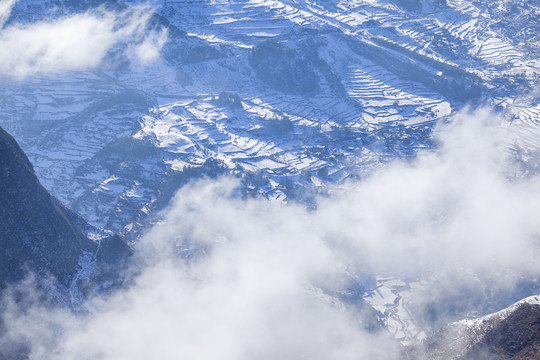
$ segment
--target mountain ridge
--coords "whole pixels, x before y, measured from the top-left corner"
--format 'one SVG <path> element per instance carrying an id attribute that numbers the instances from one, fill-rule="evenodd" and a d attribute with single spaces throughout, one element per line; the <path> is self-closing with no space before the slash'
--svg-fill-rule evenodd
<path id="1" fill-rule="evenodd" d="M 540 295 L 535 295 L 523 299 L 497 312 L 478 318 L 460 320 L 446 326 L 439 331 L 425 339 L 418 345 L 409 346 L 404 350 L 403 359 L 438 359 L 471 360 L 475 359 L 484 360 L 537 359 L 540 355 Z"/>

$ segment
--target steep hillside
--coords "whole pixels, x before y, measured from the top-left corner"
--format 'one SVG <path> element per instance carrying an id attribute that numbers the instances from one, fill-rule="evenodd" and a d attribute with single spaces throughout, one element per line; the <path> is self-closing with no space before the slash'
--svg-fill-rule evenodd
<path id="1" fill-rule="evenodd" d="M 442 359 L 471 360 L 476 359 L 505 360 L 538 359 L 540 355 L 540 296 L 533 296 L 524 299 L 499 312 L 475 319 L 463 320 L 449 325 L 437 333 L 424 340 L 420 345 L 410 347 L 404 351 L 404 359 Z"/>
<path id="2" fill-rule="evenodd" d="M 114 275 L 114 267 L 121 264 L 131 251 L 119 237 L 110 233 L 101 232 L 87 224 L 84 220 L 64 206 L 41 186 L 28 159 L 15 140 L 0 127 L 0 287 L 21 280 L 29 271 L 37 273 L 39 281 L 45 281 L 49 275 L 57 280 L 61 288 L 73 290 L 84 282 Z"/>

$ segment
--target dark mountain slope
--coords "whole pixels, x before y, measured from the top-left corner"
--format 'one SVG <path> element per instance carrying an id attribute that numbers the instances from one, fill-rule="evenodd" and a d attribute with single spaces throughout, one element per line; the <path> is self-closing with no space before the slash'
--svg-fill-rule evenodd
<path id="1" fill-rule="evenodd" d="M 401 359 L 415 360 L 434 359 L 446 360 L 450 359 L 459 360 L 509 360 L 540 359 L 540 296 L 532 296 L 522 300 L 499 312 L 475 319 L 463 320 L 450 324 L 436 333 L 427 338 L 419 344 L 405 348 Z"/>
<path id="2" fill-rule="evenodd" d="M 99 231 L 93 228 L 77 215 L 66 208 L 43 188 L 39 182 L 28 159 L 12 136 L 0 128 L 0 288 L 5 287 L 6 283 L 17 281 L 24 277 L 26 271 L 30 270 L 37 273 L 39 277 L 51 274 L 62 285 L 68 287 L 81 267 L 80 261 L 82 255 L 93 264 L 94 276 L 107 272 L 131 252 L 129 248 L 118 236 L 107 234 L 99 235 Z M 88 238 L 87 233 L 92 230 L 97 231 L 99 240 L 93 241 Z"/>
<path id="3" fill-rule="evenodd" d="M 507 317 L 498 323 L 484 334 L 479 342 L 472 346 L 465 356 L 459 359 L 482 359 L 483 354 L 489 354 L 488 359 L 540 359 L 540 305 L 523 303 Z"/>

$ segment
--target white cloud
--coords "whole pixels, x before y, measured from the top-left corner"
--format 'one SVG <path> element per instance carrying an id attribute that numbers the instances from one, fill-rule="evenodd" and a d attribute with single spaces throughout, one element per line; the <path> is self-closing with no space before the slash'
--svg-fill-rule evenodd
<path id="1" fill-rule="evenodd" d="M 4 343 L 13 344 L 16 339 L 29 339 L 32 345 L 31 359 L 53 358 L 58 359 L 208 359 L 223 360 L 262 359 L 333 359 L 384 358 L 395 346 L 387 334 L 370 334 L 364 331 L 357 312 L 340 305 L 318 290 L 313 284 L 341 272 L 341 268 L 328 247 L 302 222 L 290 221 L 306 214 L 299 208 L 285 208 L 259 201 L 245 202 L 231 199 L 228 194 L 236 183 L 226 179 L 218 183 L 203 183 L 180 192 L 164 226 L 155 228 L 141 245 L 139 252 L 140 261 L 146 263 L 134 285 L 109 297 L 94 300 L 91 304 L 92 314 L 73 316 L 34 306 L 27 310 L 10 309 L 8 324 L 9 334 L 4 337 Z M 189 264 L 177 256 L 180 237 L 188 237 L 206 249 L 206 254 Z M 38 321 L 40 326 L 29 328 L 30 321 Z M 57 329 L 57 339 L 51 334 L 51 329 Z"/>
<path id="2" fill-rule="evenodd" d="M 510 162 L 502 145 L 513 135 L 507 131 L 487 123 L 497 121 L 496 116 L 486 110 L 472 114 L 460 113 L 452 125 L 441 129 L 440 138 L 442 146 L 437 152 L 421 154 L 414 163 L 396 163 L 364 182 L 353 187 L 343 199 L 324 201 L 316 215 L 318 224 L 325 224 L 334 238 L 355 249 L 364 259 L 361 265 L 362 270 L 380 274 L 419 276 L 420 272 L 440 273 L 446 269 L 465 268 L 477 273 L 487 270 L 509 268 L 518 271 L 538 271 L 538 265 L 529 257 L 540 234 L 540 224 L 533 219 L 540 209 L 539 182 L 537 177 L 511 183 L 507 179 Z"/>
<path id="3" fill-rule="evenodd" d="M 18 0 L 1 0 L 0 3 L 0 29 L 2 28 L 8 19 L 11 13 L 13 7 L 17 1 Z"/>
<path id="4" fill-rule="evenodd" d="M 40 22 L 32 24 L 14 24 L 0 30 L 0 75 L 20 78 L 37 73 L 46 73 L 93 68 L 99 65 L 111 48 L 125 44 L 146 49 L 135 53 L 145 62 L 155 58 L 166 39 L 166 33 L 162 31 L 158 35 L 152 31 L 146 29 L 152 13 L 149 7 L 132 7 L 121 13 L 108 12 L 100 8 L 83 14 L 70 15 L 50 22 Z"/>
<path id="5" fill-rule="evenodd" d="M 180 190 L 164 216 L 164 221 L 152 229 L 137 246 L 139 274 L 131 286 L 107 297 L 95 299 L 89 303 L 90 314 L 75 316 L 34 306 L 23 312 L 12 306 L 3 318 L 10 332 L 2 338 L 3 343 L 16 343 L 15 339 L 27 339 L 32 345 L 31 360 L 53 355 L 54 359 L 170 359 L 185 358 L 208 359 L 389 359 L 396 349 L 396 343 L 383 333 L 372 334 L 363 329 L 363 311 L 325 294 L 324 289 L 339 289 L 344 273 L 374 274 L 413 279 L 442 279 L 443 285 L 413 293 L 411 300 L 417 306 L 446 297 L 458 287 L 462 274 L 473 274 L 483 287 L 512 287 L 517 279 L 539 277 L 538 261 L 540 225 L 536 218 L 540 211 L 540 182 L 536 176 L 509 183 L 507 177 L 511 162 L 501 144 L 512 139 L 512 134 L 491 123 L 498 119 L 488 111 L 459 114 L 453 124 L 440 128 L 441 149 L 422 154 L 412 163 L 397 162 L 362 182 L 349 185 L 346 193 L 321 200 L 316 211 L 308 211 L 296 205 L 285 206 L 260 200 L 241 201 L 230 194 L 237 182 L 229 179 L 195 184 Z M 187 262 L 181 257 L 187 247 L 199 255 Z M 31 321 L 46 325 L 31 326 Z"/>
<path id="6" fill-rule="evenodd" d="M 163 28 L 160 32 L 153 32 L 148 35 L 143 41 L 133 46 L 134 58 L 139 60 L 142 65 L 146 64 L 153 61 L 159 57 L 161 48 L 165 45 L 168 37 L 168 32 Z"/>

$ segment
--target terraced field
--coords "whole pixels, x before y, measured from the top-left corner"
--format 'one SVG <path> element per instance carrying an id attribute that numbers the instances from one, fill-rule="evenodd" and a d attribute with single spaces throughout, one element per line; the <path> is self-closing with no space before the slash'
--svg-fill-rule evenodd
<path id="1" fill-rule="evenodd" d="M 152 222 L 178 189 L 192 180 L 226 174 L 241 178 L 243 196 L 262 196 L 275 201 L 299 201 L 312 207 L 314 197 L 352 178 L 361 178 L 395 158 L 409 158 L 435 147 L 432 136 L 433 127 L 467 106 L 490 106 L 506 119 L 504 126 L 515 130 L 516 142 L 507 145 L 509 154 L 515 155 L 523 175 L 538 172 L 540 160 L 540 105 L 538 99 L 539 62 L 538 15 L 540 7 L 537 1 L 471 1 L 464 0 L 430 1 L 353 0 L 335 1 L 205 0 L 179 1 L 159 0 L 151 26 L 167 28 L 169 36 L 159 59 L 147 66 L 119 62 L 113 51 L 102 66 L 92 71 L 75 71 L 53 76 L 36 75 L 19 82 L 12 81 L 0 88 L 0 124 L 14 135 L 35 165 L 37 175 L 48 190 L 97 226 L 122 233 L 129 240 L 136 240 L 146 223 Z M 424 336 L 411 319 L 404 300 L 414 284 L 395 279 L 378 278 L 361 298 L 386 316 L 387 326 L 404 343 Z M 13 11 L 13 22 L 30 22 L 57 17 L 73 10 L 71 2 L 20 0 Z"/>
<path id="2" fill-rule="evenodd" d="M 140 212 L 161 196 L 162 181 L 187 167 L 199 167 L 208 159 L 219 159 L 224 170 L 243 176 L 256 173 L 264 179 L 255 186 L 261 195 L 286 200 L 291 182 L 300 188 L 323 189 L 325 183 L 340 182 L 379 167 L 394 156 L 413 156 L 417 150 L 431 147 L 430 132 L 434 123 L 451 115 L 469 102 L 493 104 L 511 114 L 510 126 L 518 128 L 523 146 L 537 146 L 538 102 L 520 100 L 526 91 L 512 92 L 514 81 L 521 81 L 521 89 L 531 88 L 537 79 L 538 59 L 529 49 L 535 45 L 513 41 L 495 26 L 501 15 L 510 13 L 502 2 L 499 7 L 461 0 L 442 2 L 414 2 L 401 8 L 392 1 L 295 2 L 291 1 L 164 1 L 155 10 L 170 23 L 169 40 L 158 63 L 128 70 L 114 67 L 97 71 L 68 73 L 54 79 L 41 76 L 2 89 L 3 111 L 0 123 L 15 135 L 38 166 L 36 171 L 48 189 L 98 225 L 126 232 Z M 116 147 L 133 146 L 130 136 L 144 143 L 144 161 L 121 158 Z M 29 0 L 20 2 L 14 16 L 18 19 L 52 15 L 37 12 L 40 5 Z M 525 26 L 533 27 L 535 5 L 521 4 Z M 219 96 L 233 96 L 233 105 Z M 272 78 L 265 77 L 272 70 Z"/>

